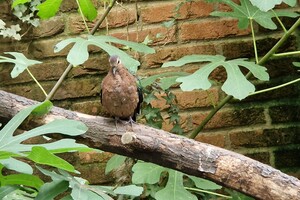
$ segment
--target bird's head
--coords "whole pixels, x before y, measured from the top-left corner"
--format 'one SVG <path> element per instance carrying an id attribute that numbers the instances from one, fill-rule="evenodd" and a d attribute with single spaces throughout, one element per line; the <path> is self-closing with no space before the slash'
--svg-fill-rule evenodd
<path id="1" fill-rule="evenodd" d="M 113 75 L 115 75 L 116 71 L 120 68 L 122 64 L 120 59 L 119 56 L 115 55 L 111 55 L 113 56 L 110 56 L 109 61 L 110 65 L 112 68 Z"/>

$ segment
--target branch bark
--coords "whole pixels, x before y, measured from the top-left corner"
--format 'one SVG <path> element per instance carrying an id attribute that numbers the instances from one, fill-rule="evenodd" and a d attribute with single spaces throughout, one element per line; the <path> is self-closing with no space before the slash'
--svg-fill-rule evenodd
<path id="1" fill-rule="evenodd" d="M 89 128 L 87 133 L 77 138 L 79 142 L 84 143 L 91 147 L 131 157 L 150 162 L 181 171 L 188 174 L 209 179 L 222 185 L 231 188 L 259 199 L 290 199 L 299 199 L 300 195 L 300 181 L 293 177 L 287 175 L 269 166 L 239 154 L 220 148 L 166 132 L 135 123 L 132 127 L 118 123 L 118 132 L 116 132 L 114 121 L 110 119 L 97 116 L 93 116 L 54 107 L 48 115 L 41 119 L 32 119 L 31 124 L 37 125 L 41 125 L 58 118 L 65 118 L 78 120 L 84 122 Z M 3 91 L 0 91 L 0 118 L 9 120 L 18 112 L 22 109 L 38 102 Z"/>

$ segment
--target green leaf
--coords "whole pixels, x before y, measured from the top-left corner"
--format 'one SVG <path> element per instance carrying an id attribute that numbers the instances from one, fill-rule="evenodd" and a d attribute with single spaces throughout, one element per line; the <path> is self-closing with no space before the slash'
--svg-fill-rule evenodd
<path id="1" fill-rule="evenodd" d="M 269 76 L 267 72 L 265 67 L 256 64 L 252 62 L 246 61 L 243 59 L 237 59 L 226 61 L 225 57 L 221 56 L 189 55 L 191 56 L 186 56 L 176 61 L 169 62 L 164 64 L 164 67 L 173 66 L 181 66 L 185 64 L 199 62 L 212 62 L 205 65 L 198 70 L 192 74 L 187 76 L 177 78 L 176 81 L 181 83 L 180 87 L 184 91 L 191 91 L 195 89 L 201 89 L 206 90 L 210 88 L 212 84 L 208 78 L 211 72 L 218 67 L 223 66 L 226 70 L 227 78 L 223 85 L 221 89 L 229 95 L 231 95 L 240 100 L 247 97 L 251 93 L 255 91 L 255 88 L 253 84 L 245 78 L 239 67 L 241 66 L 246 68 L 257 78 L 261 80 L 265 81 L 269 80 Z"/>
<path id="2" fill-rule="evenodd" d="M 32 112 L 32 114 L 40 116 L 47 114 L 51 109 L 53 106 L 52 102 L 48 100 L 46 101 L 45 101 L 34 109 Z"/>
<path id="3" fill-rule="evenodd" d="M 177 84 L 178 84 L 178 82 L 176 82 L 176 78 L 177 80 L 178 76 L 174 76 L 172 77 L 166 77 L 161 79 L 159 84 L 162 90 L 166 90 L 170 88 L 172 85 Z"/>
<path id="4" fill-rule="evenodd" d="M 51 17 L 55 16 L 56 12 L 57 13 L 62 2 L 62 0 L 46 0 L 46 1 L 37 6 L 38 10 L 39 10 L 37 14 L 41 19 L 49 19 Z"/>
<path id="5" fill-rule="evenodd" d="M 23 185 L 36 188 L 37 189 L 38 189 L 44 184 L 42 180 L 38 177 L 33 175 L 25 174 L 11 174 L 13 175 L 1 176 L 0 178 L 1 186 L 12 185 Z"/>
<path id="6" fill-rule="evenodd" d="M 165 199 L 172 200 L 197 200 L 197 197 L 186 190 L 183 185 L 183 173 L 173 170 L 169 169 L 168 172 L 169 173 L 168 180 L 167 184 L 165 188 L 159 191 L 155 194 L 155 199 L 158 200 L 167 200 Z"/>
<path id="7" fill-rule="evenodd" d="M 68 45 L 72 43 L 75 43 L 69 52 L 67 57 L 67 61 L 71 63 L 71 64 L 75 66 L 83 64 L 88 58 L 88 49 L 87 51 L 89 45 L 94 45 L 99 47 L 105 51 L 110 55 L 118 55 L 121 59 L 123 64 L 131 71 L 136 72 L 137 68 L 140 64 L 139 62 L 131 57 L 126 53 L 118 48 L 109 44 L 110 43 L 116 43 L 128 46 L 129 47 L 136 51 L 146 53 L 154 53 L 155 51 L 154 49 L 147 46 L 143 44 L 118 39 L 111 36 L 88 36 L 87 39 L 76 37 L 78 38 L 70 38 L 62 41 L 57 44 L 54 49 L 54 52 L 59 52 Z"/>
<path id="8" fill-rule="evenodd" d="M 76 172 L 75 168 L 71 164 L 57 156 L 49 152 L 46 148 L 39 146 L 35 146 L 27 157 L 33 161 L 39 164 L 49 165 L 50 166 L 65 170 L 71 172 Z"/>
<path id="9" fill-rule="evenodd" d="M 79 0 L 79 5 L 85 17 L 90 21 L 94 20 L 97 16 L 97 11 L 93 4 L 90 0 Z"/>
<path id="10" fill-rule="evenodd" d="M 208 180 L 193 176 L 188 175 L 189 178 L 195 183 L 196 187 L 204 190 L 215 190 L 220 189 L 223 187 L 221 186 L 220 186 L 215 183 Z"/>
<path id="11" fill-rule="evenodd" d="M 71 185 L 72 189 L 71 195 L 73 199 L 88 200 L 89 198 L 88 190 L 87 190 L 80 184 L 72 182 L 70 182 L 70 187 Z"/>
<path id="12" fill-rule="evenodd" d="M 124 186 L 118 187 L 113 191 L 117 194 L 125 195 L 134 196 L 139 196 L 141 195 L 143 191 L 143 187 L 138 186 L 134 185 L 126 185 L 128 186 Z"/>
<path id="13" fill-rule="evenodd" d="M 1 186 L 0 189 L 0 199 L 5 199 L 3 198 L 12 192 L 18 189 L 19 187 L 14 185 L 10 185 L 8 186 Z"/>
<path id="14" fill-rule="evenodd" d="M 296 0 L 270 0 L 266 1 L 256 0 L 250 0 L 250 1 L 253 5 L 257 7 L 262 11 L 266 12 L 272 9 L 277 5 L 282 4 L 283 2 L 289 5 L 290 6 L 295 6 L 297 2 Z"/>
<path id="15" fill-rule="evenodd" d="M 28 164 L 24 162 L 17 160 L 13 158 L 7 158 L 9 159 L 4 159 L 0 160 L 0 163 L 8 169 L 14 170 L 21 173 L 28 174 L 32 174 L 33 172 L 33 171 L 32 167 Z"/>
<path id="16" fill-rule="evenodd" d="M 256 0 L 250 0 L 250 1 L 252 4 L 253 5 L 259 8 L 260 10 L 265 12 L 274 8 L 276 6 L 274 5 L 278 5 L 281 4 L 283 0 L 270 0 L 266 1 Z"/>
<path id="17" fill-rule="evenodd" d="M 60 194 L 64 192 L 68 189 L 69 185 L 69 183 L 68 181 L 60 180 L 58 181 L 54 181 L 47 183 L 46 183 L 41 187 L 37 196 L 35 199 L 36 200 L 48 200 L 53 199 Z"/>
<path id="18" fill-rule="evenodd" d="M 28 59 L 23 55 L 25 54 L 14 52 L 5 52 L 5 54 L 9 54 L 15 57 L 15 59 L 7 58 L 9 57 L 0 56 L 0 63 L 11 62 L 9 63 L 14 63 L 15 65 L 11 73 L 11 77 L 14 78 L 15 78 L 20 74 L 28 67 L 32 65 L 38 64 L 42 63 L 39 61 Z"/>
<path id="19" fill-rule="evenodd" d="M 292 64 L 296 67 L 300 67 L 300 62 L 292 62 Z"/>
<path id="20" fill-rule="evenodd" d="M 107 174 L 113 170 L 119 168 L 125 161 L 127 157 L 119 155 L 113 155 L 115 156 L 111 157 L 109 161 L 107 162 L 105 170 L 105 174 Z"/>
<path id="21" fill-rule="evenodd" d="M 31 1 L 32 0 L 14 0 L 12 6 L 12 8 L 16 7 L 17 5 L 24 4 Z"/>
<path id="22" fill-rule="evenodd" d="M 137 184 L 142 184 L 144 183 L 153 184 L 157 183 L 160 179 L 160 176 L 163 171 L 166 171 L 166 168 L 151 163 L 141 162 L 137 162 L 132 168 L 133 174 L 132 179 L 132 183 Z"/>
<path id="23" fill-rule="evenodd" d="M 297 0 L 283 0 L 283 2 L 292 7 L 296 6 L 297 2 Z"/>
<path id="24" fill-rule="evenodd" d="M 244 29 L 248 28 L 250 21 L 250 19 L 255 21 L 260 25 L 265 28 L 273 30 L 277 29 L 277 25 L 272 21 L 272 17 L 276 16 L 274 15 L 272 11 L 265 12 L 254 6 L 247 0 L 242 0 L 240 1 L 241 5 L 237 4 L 230 0 L 224 0 L 223 2 L 230 6 L 233 10 L 233 12 L 222 12 L 216 11 L 211 13 L 211 15 L 216 16 L 230 17 L 237 18 L 239 22 L 238 21 L 238 26 L 240 29 Z M 262 9 L 267 9 L 270 7 L 274 6 L 278 0 L 272 0 L 272 2 L 266 1 L 260 1 L 256 0 L 261 6 Z M 282 16 L 290 17 L 289 13 L 288 15 L 284 15 Z"/>

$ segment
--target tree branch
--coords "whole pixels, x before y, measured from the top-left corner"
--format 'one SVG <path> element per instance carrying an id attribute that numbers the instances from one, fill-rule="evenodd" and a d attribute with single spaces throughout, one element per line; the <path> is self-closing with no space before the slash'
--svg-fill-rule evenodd
<path id="1" fill-rule="evenodd" d="M 130 126 L 118 124 L 118 133 L 115 129 L 114 120 L 97 116 L 93 116 L 54 107 L 50 113 L 43 118 L 33 118 L 30 125 L 41 125 L 58 118 L 65 118 L 78 120 L 84 122 L 89 128 L 86 134 L 76 138 L 78 142 L 84 143 L 91 147 L 131 157 L 150 162 L 181 171 L 188 174 L 209 179 L 222 185 L 244 193 L 259 199 L 283 199 L 296 200 L 300 195 L 300 181 L 293 177 L 287 175 L 269 166 L 239 154 L 220 148 L 166 132 L 138 124 Z M 7 120 L 11 118 L 22 109 L 37 102 L 6 92 L 0 90 L 0 118 Z"/>

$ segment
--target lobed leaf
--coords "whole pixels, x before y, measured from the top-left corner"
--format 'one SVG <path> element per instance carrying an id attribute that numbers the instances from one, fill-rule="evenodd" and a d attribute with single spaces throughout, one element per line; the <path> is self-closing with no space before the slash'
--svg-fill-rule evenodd
<path id="1" fill-rule="evenodd" d="M 134 171 L 132 178 L 132 183 L 137 184 L 142 184 L 144 183 L 153 184 L 157 183 L 160 179 L 160 176 L 163 171 L 166 171 L 166 168 L 151 163 L 141 162 L 137 162 L 132 168 L 133 173 Z"/>
<path id="2" fill-rule="evenodd" d="M 125 161 L 127 157 L 119 155 L 114 155 L 114 156 L 110 158 L 106 165 L 105 172 L 105 174 L 107 174 L 113 170 L 119 168 Z"/>
<path id="3" fill-rule="evenodd" d="M 9 57 L 0 56 L 0 63 L 8 62 L 12 63 L 16 64 L 15 65 L 11 73 L 11 77 L 14 78 L 15 78 L 25 70 L 28 69 L 26 68 L 32 65 L 38 64 L 42 63 L 39 61 L 28 59 L 23 55 L 25 54 L 14 52 L 5 52 L 5 54 L 9 54 L 15 57 L 15 59 L 7 58 Z"/>
<path id="4" fill-rule="evenodd" d="M 159 191 L 155 194 L 155 199 L 158 200 L 166 200 L 164 199 L 173 200 L 197 200 L 197 197 L 186 190 L 183 185 L 183 174 L 184 173 L 169 169 L 168 172 L 169 173 L 168 180 L 167 184 L 165 188 Z"/>
<path id="5" fill-rule="evenodd" d="M 24 4 L 31 1 L 32 0 L 14 0 L 11 7 L 13 8 L 21 4 Z"/>
<path id="6" fill-rule="evenodd" d="M 68 62 L 69 62 L 75 66 L 83 64 L 88 58 L 88 45 L 94 45 L 99 47 L 105 51 L 110 55 L 118 55 L 121 59 L 124 65 L 131 71 L 136 72 L 137 68 L 140 64 L 139 62 L 131 57 L 126 53 L 118 48 L 108 43 L 116 43 L 120 44 L 125 45 L 133 49 L 133 50 L 145 53 L 154 53 L 155 51 L 154 49 L 147 46 L 143 44 L 118 39 L 111 36 L 88 36 L 87 39 L 76 37 L 78 38 L 70 38 L 62 41 L 58 43 L 55 47 L 54 52 L 59 52 L 68 45 L 72 43 L 75 43 L 69 52 L 67 58 Z"/>
<path id="7" fill-rule="evenodd" d="M 195 184 L 197 188 L 200 188 L 204 190 L 217 190 L 222 188 L 222 186 L 220 186 L 213 182 L 208 180 L 193 176 L 188 175 L 188 176 Z"/>
<path id="8" fill-rule="evenodd" d="M 246 0 L 241 0 L 239 5 L 230 0 L 224 0 L 223 2 L 230 6 L 233 10 L 232 12 L 222 12 L 216 11 L 211 13 L 212 16 L 232 17 L 238 19 L 238 26 L 240 29 L 244 29 L 248 28 L 251 19 L 252 20 L 253 20 L 263 27 L 268 29 L 275 30 L 278 26 L 272 21 L 272 17 L 275 17 L 274 13 L 270 11 L 266 12 L 264 10 L 268 10 L 273 7 L 280 1 L 282 2 L 282 0 L 271 0 L 271 2 L 267 1 L 265 1 L 251 0 L 261 8 L 261 10 L 257 7 L 251 4 L 250 1 Z M 290 14 L 293 12 L 279 12 L 281 16 L 290 17 L 294 17 L 298 14 Z M 294 2 L 288 2 L 292 4 Z"/>

